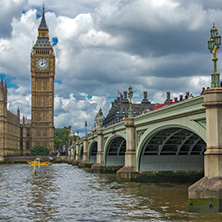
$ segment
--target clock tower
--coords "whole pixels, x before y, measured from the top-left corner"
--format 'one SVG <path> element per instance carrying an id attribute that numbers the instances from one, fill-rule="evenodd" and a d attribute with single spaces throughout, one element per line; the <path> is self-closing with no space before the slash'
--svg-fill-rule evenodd
<path id="1" fill-rule="evenodd" d="M 31 77 L 32 81 L 31 116 L 31 120 L 32 124 L 31 133 L 32 136 L 31 147 L 32 148 L 37 145 L 43 145 L 50 149 L 50 151 L 54 151 L 54 89 L 55 67 L 55 56 L 53 51 L 53 47 L 49 40 L 49 32 L 48 28 L 46 24 L 45 17 L 44 4 L 41 22 L 38 29 L 38 35 L 37 40 L 32 49 L 31 56 Z"/>

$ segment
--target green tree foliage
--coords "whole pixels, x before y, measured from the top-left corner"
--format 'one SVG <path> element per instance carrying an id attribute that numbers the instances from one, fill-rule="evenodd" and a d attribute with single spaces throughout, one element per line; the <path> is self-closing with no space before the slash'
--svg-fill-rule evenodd
<path id="1" fill-rule="evenodd" d="M 70 136 L 70 133 L 68 129 L 55 129 L 55 141 L 54 139 L 55 149 L 59 150 L 57 149 L 61 148 L 64 144 L 67 148 L 68 147 L 72 144 L 73 141 L 78 141 L 76 140 L 80 137 L 73 135 L 75 136 Z"/>
<path id="2" fill-rule="evenodd" d="M 42 145 L 36 145 L 36 146 L 32 148 L 31 153 L 32 154 L 45 155 L 49 154 L 50 150 L 46 147 Z"/>

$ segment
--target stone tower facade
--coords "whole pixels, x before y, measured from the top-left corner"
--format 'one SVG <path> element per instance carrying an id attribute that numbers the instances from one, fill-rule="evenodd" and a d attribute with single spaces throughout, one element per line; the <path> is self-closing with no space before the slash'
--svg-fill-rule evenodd
<path id="1" fill-rule="evenodd" d="M 23 153 L 20 149 L 20 112 L 18 108 L 17 113 L 16 115 L 8 110 L 7 109 L 7 84 L 3 82 L 3 79 L 1 79 L 0 84 L 0 161 L 4 161 L 5 156 L 16 155 L 20 155 Z"/>
<path id="2" fill-rule="evenodd" d="M 32 87 L 31 93 L 32 97 L 31 106 L 31 128 L 32 142 L 31 147 L 38 145 L 43 145 L 47 147 L 52 151 L 54 150 L 54 89 L 55 67 L 55 56 L 53 51 L 53 47 L 49 40 L 49 32 L 48 28 L 46 24 L 45 17 L 44 6 L 43 9 L 42 19 L 38 29 L 38 35 L 37 40 L 33 47 L 31 54 L 31 71 Z"/>
<path id="3" fill-rule="evenodd" d="M 4 161 L 3 160 L 5 153 L 5 149 L 4 151 L 6 141 L 5 140 L 6 136 L 7 122 L 7 89 L 6 82 L 4 85 L 3 80 L 4 79 L 1 79 L 0 86 L 0 161 Z"/>

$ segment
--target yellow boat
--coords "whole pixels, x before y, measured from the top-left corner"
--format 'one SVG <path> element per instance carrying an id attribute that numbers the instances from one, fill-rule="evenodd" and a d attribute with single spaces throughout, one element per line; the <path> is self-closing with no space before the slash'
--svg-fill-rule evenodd
<path id="1" fill-rule="evenodd" d="M 28 164 L 32 166 L 36 166 L 34 165 L 39 166 L 47 166 L 50 164 L 47 162 L 40 162 L 40 158 L 35 159 L 37 160 L 31 161 L 27 161 Z"/>
<path id="2" fill-rule="evenodd" d="M 37 161 L 28 161 L 29 165 L 34 166 L 35 165 L 40 166 L 38 165 L 43 166 L 47 166 L 50 164 L 47 162 L 42 162 L 38 163 Z"/>

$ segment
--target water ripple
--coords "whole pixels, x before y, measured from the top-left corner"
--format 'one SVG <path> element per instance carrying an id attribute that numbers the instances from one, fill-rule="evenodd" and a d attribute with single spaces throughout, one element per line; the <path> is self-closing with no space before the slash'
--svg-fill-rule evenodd
<path id="1" fill-rule="evenodd" d="M 62 164 L 57 164 L 47 167 L 41 167 L 36 176 L 33 175 L 33 167 L 24 164 L 22 165 L 0 165 L 0 221 L 20 221 L 24 222 L 29 221 L 53 221 L 85 221 L 93 222 L 126 221 L 153 221 L 157 222 L 174 221 L 222 221 L 222 214 L 210 215 L 191 214 L 187 212 L 187 187 L 190 185 L 166 184 L 157 185 L 155 184 L 148 184 L 128 183 L 120 184 L 116 182 L 115 175 L 108 175 L 89 173 L 72 165 Z"/>

